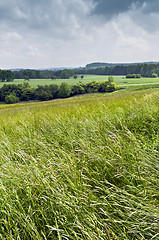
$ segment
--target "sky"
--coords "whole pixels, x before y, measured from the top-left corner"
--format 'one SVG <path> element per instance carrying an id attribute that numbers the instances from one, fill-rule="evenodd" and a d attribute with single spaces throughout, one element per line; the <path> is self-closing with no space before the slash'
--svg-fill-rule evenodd
<path id="1" fill-rule="evenodd" d="M 25 68 L 33 69 L 59 67 L 82 67 L 89 63 L 94 62 L 120 63 L 133 62 L 159 61 L 159 24 L 159 0 L 0 0 L 0 69 Z"/>

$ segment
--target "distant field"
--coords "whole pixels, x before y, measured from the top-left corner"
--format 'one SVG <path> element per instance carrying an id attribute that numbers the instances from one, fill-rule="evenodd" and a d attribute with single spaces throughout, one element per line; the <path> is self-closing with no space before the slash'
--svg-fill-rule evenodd
<path id="1" fill-rule="evenodd" d="M 31 86 L 32 87 L 36 87 L 39 85 L 46 85 L 55 84 L 59 85 L 63 82 L 67 82 L 68 84 L 73 85 L 79 82 L 80 81 L 83 83 L 87 83 L 91 81 L 104 81 L 108 80 L 108 76 L 102 75 L 84 75 L 84 78 L 82 79 L 80 78 L 80 74 L 76 80 L 72 77 L 69 79 L 58 79 L 54 80 L 48 79 L 30 79 L 29 83 Z M 150 78 L 132 79 L 126 79 L 125 76 L 114 76 L 115 83 L 119 86 L 122 87 L 137 86 L 144 85 L 159 84 L 159 78 Z M 13 83 L 16 84 L 20 84 L 24 82 L 24 80 L 22 79 L 15 79 Z M 0 83 L 0 87 L 1 87 L 5 84 L 1 82 Z M 11 84 L 9 83 L 4 83 L 7 84 Z"/>

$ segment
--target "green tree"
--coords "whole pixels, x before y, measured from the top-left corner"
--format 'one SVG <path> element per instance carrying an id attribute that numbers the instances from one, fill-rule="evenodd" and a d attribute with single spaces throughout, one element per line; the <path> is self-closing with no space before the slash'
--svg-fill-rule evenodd
<path id="1" fill-rule="evenodd" d="M 99 88 L 99 92 L 112 92 L 118 89 L 117 85 L 113 82 L 104 81 L 106 82 L 101 82 Z"/>
<path id="2" fill-rule="evenodd" d="M 78 83 L 74 85 L 73 86 L 71 90 L 71 95 L 84 94 L 86 92 L 84 86 L 84 84 L 80 83 Z"/>
<path id="3" fill-rule="evenodd" d="M 35 93 L 36 99 L 43 101 L 45 101 L 53 99 L 53 97 L 50 91 L 49 90 L 47 85 L 43 86 L 41 86 L 39 85 L 36 90 Z"/>
<path id="4" fill-rule="evenodd" d="M 79 77 L 76 75 L 73 76 L 75 80 Z"/>
<path id="5" fill-rule="evenodd" d="M 5 78 L 7 82 L 13 82 L 14 78 L 14 75 L 12 71 L 8 70 L 6 70 L 5 72 L 4 70 L 5 76 Z"/>
<path id="6" fill-rule="evenodd" d="M 136 78 L 141 78 L 141 74 L 136 74 Z"/>
<path id="7" fill-rule="evenodd" d="M 110 76 L 109 75 L 108 80 L 109 83 L 114 82 L 114 77 L 112 76 Z"/>
<path id="8" fill-rule="evenodd" d="M 65 82 L 61 83 L 61 84 L 59 88 L 59 91 L 58 96 L 61 98 L 69 97 L 71 92 L 70 86 L 66 83 Z"/>
<path id="9" fill-rule="evenodd" d="M 136 74 L 128 74 L 127 73 L 126 78 L 136 78 Z"/>
<path id="10" fill-rule="evenodd" d="M 29 81 L 29 79 L 30 81 L 29 76 L 25 75 L 24 77 L 24 81 Z"/>
<path id="11" fill-rule="evenodd" d="M 158 76 L 158 74 L 154 73 L 152 75 L 153 78 L 157 78 Z"/>
<path id="12" fill-rule="evenodd" d="M 0 70 L 0 81 L 3 82 L 7 81 L 8 82 L 13 82 L 14 78 L 14 75 L 12 71 L 8 70 Z"/>
<path id="13" fill-rule="evenodd" d="M 11 93 L 11 94 L 5 97 L 5 102 L 8 104 L 13 104 L 19 102 L 19 98 L 13 93 Z"/>
<path id="14" fill-rule="evenodd" d="M 5 82 L 5 77 L 3 73 L 3 70 L 0 70 L 0 80 L 1 82 Z"/>
<path id="15" fill-rule="evenodd" d="M 53 81 L 54 79 L 55 81 L 56 77 L 55 75 L 51 75 L 50 77 Z"/>
<path id="16" fill-rule="evenodd" d="M 98 92 L 100 84 L 100 83 L 96 81 L 92 81 L 90 82 L 85 85 L 86 91 L 88 93 L 93 93 Z"/>

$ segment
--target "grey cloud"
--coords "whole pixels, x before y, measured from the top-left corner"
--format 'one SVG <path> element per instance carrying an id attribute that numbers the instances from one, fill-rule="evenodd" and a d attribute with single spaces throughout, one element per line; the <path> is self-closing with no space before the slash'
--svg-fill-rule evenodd
<path id="1" fill-rule="evenodd" d="M 134 11 L 129 12 L 129 15 L 134 22 L 138 25 L 140 26 L 146 31 L 150 33 L 154 33 L 159 31 L 158 23 L 159 19 L 159 2 L 158 0 L 154 0 L 150 1 L 149 0 L 145 0 L 142 6 Z"/>
<path id="2" fill-rule="evenodd" d="M 145 0 L 144 3 L 142 10 L 143 13 L 146 14 L 156 13 L 159 14 L 159 1 L 158 0 L 154 0 L 148 1 L 150 0 Z"/>
<path id="3" fill-rule="evenodd" d="M 95 7 L 93 11 L 92 12 L 93 15 L 98 15 L 103 17 L 109 20 L 115 16 L 119 15 L 119 14 L 127 11 L 132 9 L 134 7 L 141 7 L 144 2 L 144 0 L 93 0 Z"/>
<path id="4" fill-rule="evenodd" d="M 157 0 L 105 0 L 92 0 L 94 4 L 94 8 L 91 13 L 91 17 L 95 16 L 101 24 L 109 21 L 121 16 L 121 14 L 124 14 L 130 17 L 134 22 L 135 23 L 148 32 L 155 32 L 159 30 L 157 23 L 159 20 L 159 1 Z M 120 19 L 118 18 L 117 22 Z"/>
<path id="5" fill-rule="evenodd" d="M 101 15 L 108 19 L 109 19 L 121 13 L 123 13 L 133 9 L 138 9 L 145 14 L 148 14 L 155 13 L 159 14 L 159 1 L 157 0 L 116 0 L 91 0 L 94 2 L 95 6 L 92 12 L 92 14 L 99 15 Z"/>
<path id="6" fill-rule="evenodd" d="M 14 28 L 18 31 L 19 30 L 26 33 L 27 35 L 27 31 L 31 32 L 36 34 L 41 33 L 53 35 L 55 37 L 66 35 L 76 35 L 72 32 L 78 29 L 84 23 L 84 19 L 86 19 L 87 11 L 89 11 L 87 2 L 80 0 L 20 0 L 22 1 L 16 0 L 9 0 L 4 3 L 4 1 L 0 0 L 0 24 L 5 23 L 9 28 Z"/>

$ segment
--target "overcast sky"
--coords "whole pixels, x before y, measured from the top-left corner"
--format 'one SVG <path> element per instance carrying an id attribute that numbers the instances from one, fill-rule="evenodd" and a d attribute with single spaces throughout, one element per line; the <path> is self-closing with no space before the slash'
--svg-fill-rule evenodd
<path id="1" fill-rule="evenodd" d="M 87 63 L 100 61 L 101 62 L 112 62 L 112 63 L 152 61 L 159 61 L 159 4 L 159 0 L 0 0 L 0 69 L 9 68 L 35 68 L 58 67 L 76 67 L 85 66 Z"/>

